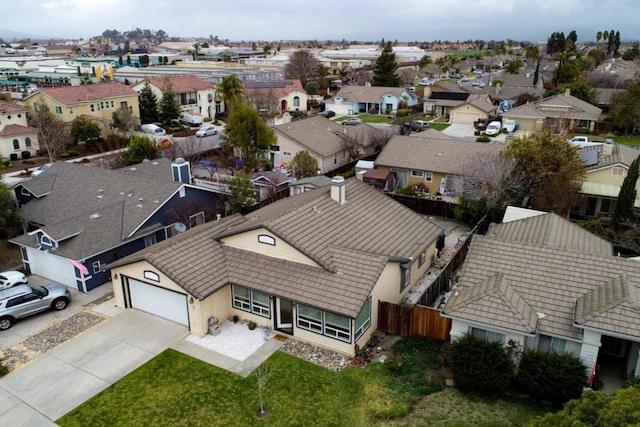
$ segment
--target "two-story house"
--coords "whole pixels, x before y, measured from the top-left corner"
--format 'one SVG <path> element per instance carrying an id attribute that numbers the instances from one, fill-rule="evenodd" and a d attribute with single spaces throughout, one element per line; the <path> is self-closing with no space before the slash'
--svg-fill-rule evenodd
<path id="1" fill-rule="evenodd" d="M 246 99 L 260 112 L 263 113 L 272 113 L 290 111 L 297 111 L 306 112 L 308 97 L 299 80 L 296 79 L 292 80 L 264 81 L 244 81 Z"/>
<path id="2" fill-rule="evenodd" d="M 11 160 L 26 159 L 36 155 L 39 148 L 37 129 L 27 126 L 26 107 L 16 103 L 0 100 L 0 156 Z"/>

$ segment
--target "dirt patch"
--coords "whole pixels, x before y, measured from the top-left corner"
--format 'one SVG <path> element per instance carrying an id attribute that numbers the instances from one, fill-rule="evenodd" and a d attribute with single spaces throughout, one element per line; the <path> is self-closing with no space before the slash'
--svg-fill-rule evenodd
<path id="1" fill-rule="evenodd" d="M 11 243 L 7 240 L 0 240 L 0 271 L 10 270 L 21 266 L 22 260 L 19 247 Z"/>

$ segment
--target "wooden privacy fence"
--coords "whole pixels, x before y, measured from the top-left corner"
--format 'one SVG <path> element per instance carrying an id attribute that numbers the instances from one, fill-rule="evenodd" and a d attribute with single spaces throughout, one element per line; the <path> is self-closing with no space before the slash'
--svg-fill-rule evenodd
<path id="1" fill-rule="evenodd" d="M 411 308 L 401 306 L 387 302 L 379 301 L 378 306 L 378 329 L 389 334 L 404 336 L 415 335 L 436 339 L 450 341 L 451 319 L 442 317 L 440 310 L 424 306 L 417 305 Z"/>

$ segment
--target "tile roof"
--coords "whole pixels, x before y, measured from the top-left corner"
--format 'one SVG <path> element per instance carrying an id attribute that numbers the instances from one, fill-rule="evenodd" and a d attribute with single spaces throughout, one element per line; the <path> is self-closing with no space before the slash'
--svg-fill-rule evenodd
<path id="1" fill-rule="evenodd" d="M 470 248 L 462 267 L 458 272 L 456 295 L 445 306 L 444 313 L 454 318 L 458 316 L 456 300 L 466 300 L 474 287 L 482 284 L 497 273 L 502 273 L 509 283 L 535 312 L 539 313 L 538 328 L 539 333 L 559 336 L 579 340 L 582 336 L 581 329 L 573 325 L 575 308 L 577 299 L 624 274 L 637 291 L 640 284 L 640 270 L 637 261 L 617 257 L 597 255 L 565 250 L 560 248 L 523 243 L 477 235 L 472 240 Z M 467 320 L 490 324 L 496 327 L 508 329 L 513 327 L 514 317 L 510 310 L 496 305 L 490 300 L 477 300 L 466 305 L 463 318 Z M 629 312 L 630 318 L 640 318 L 637 313 Z M 630 329 L 628 333 L 636 333 Z"/>
<path id="2" fill-rule="evenodd" d="M 585 147 L 580 149 L 580 151 L 596 151 L 599 153 L 598 158 L 598 163 L 587 167 L 587 171 L 600 169 L 606 167 L 619 164 L 627 167 L 630 167 L 633 162 L 640 154 L 640 150 L 621 144 L 614 144 L 611 148 L 611 154 L 605 154 L 602 146 Z"/>
<path id="3" fill-rule="evenodd" d="M 566 93 L 551 96 L 532 103 L 525 104 L 514 108 L 503 115 L 506 117 L 530 117 L 534 118 L 545 117 L 567 118 L 589 120 L 598 120 L 602 112 L 601 109 Z"/>
<path id="4" fill-rule="evenodd" d="M 246 87 L 248 82 L 245 82 L 245 94 L 249 99 L 253 96 L 266 95 L 278 99 L 284 97 L 293 92 L 301 92 L 306 94 L 300 80 L 295 79 L 293 80 L 269 81 L 260 81 L 264 87 L 254 88 L 256 87 Z M 255 81 L 251 82 L 255 84 Z M 272 86 L 274 87 L 267 87 Z"/>
<path id="5" fill-rule="evenodd" d="M 113 263 L 110 268 L 145 260 L 160 270 L 195 297 L 204 299 L 226 284 L 233 283 L 284 297 L 349 316 L 355 317 L 378 280 L 388 260 L 414 258 L 441 234 L 441 229 L 426 219 L 359 181 L 352 179 L 346 182 L 346 203 L 340 205 L 331 199 L 329 188 L 321 188 L 275 202 L 244 217 L 234 216 L 206 224 Z M 225 245 L 223 238 L 258 228 L 265 228 L 319 263 L 319 267 L 271 257 L 262 254 Z"/>
<path id="6" fill-rule="evenodd" d="M 417 138 L 410 136 L 402 136 L 396 135 L 391 138 L 375 161 L 377 166 L 384 166 L 454 174 L 463 174 L 467 165 L 479 156 L 497 153 L 503 147 L 498 144 L 491 144 L 453 140 L 449 138 Z"/>
<path id="7" fill-rule="evenodd" d="M 362 102 L 379 103 L 385 94 L 391 94 L 399 98 L 406 94 L 411 97 L 416 97 L 411 92 L 401 87 L 391 87 L 369 86 L 358 86 L 348 85 L 342 87 L 338 93 L 338 96 L 349 102 Z"/>
<path id="8" fill-rule="evenodd" d="M 75 105 L 102 100 L 109 98 L 113 98 L 133 95 L 137 96 L 137 93 L 130 87 L 118 82 L 113 82 L 109 83 L 103 83 L 87 85 L 73 86 L 66 86 L 47 88 L 40 88 L 40 90 L 25 99 L 37 96 L 42 93 L 56 100 L 64 105 Z"/>
<path id="9" fill-rule="evenodd" d="M 172 90 L 176 93 L 190 93 L 208 89 L 214 86 L 212 83 L 207 82 L 198 76 L 188 75 L 177 75 L 173 76 L 153 77 L 146 79 L 146 81 L 160 89 L 164 89 L 167 82 L 171 82 Z"/>
<path id="10" fill-rule="evenodd" d="M 15 124 L 9 124 L 4 127 L 0 133 L 0 137 L 37 133 L 37 129 L 32 127 Z"/>
<path id="11" fill-rule="evenodd" d="M 0 100 L 0 114 L 17 113 L 26 111 L 26 107 L 17 103 L 3 100 Z"/>
<path id="12" fill-rule="evenodd" d="M 493 224 L 487 232 L 487 236 L 501 240 L 507 240 L 516 242 L 581 252 L 610 257 L 613 253 L 613 248 L 611 243 L 591 233 L 554 213 L 543 214 L 499 224 Z"/>
<path id="13" fill-rule="evenodd" d="M 157 160 L 118 170 L 110 170 L 97 167 L 63 162 L 56 162 L 38 176 L 19 184 L 40 198 L 31 200 L 22 207 L 22 215 L 25 220 L 42 225 L 45 232 L 52 236 L 66 236 L 70 230 L 81 229 L 82 233 L 59 247 L 56 251 L 59 255 L 76 259 L 80 259 L 99 253 L 108 248 L 117 246 L 127 239 L 155 210 L 183 185 L 172 180 L 169 159 L 157 159 Z M 24 244 L 35 245 L 36 243 L 32 236 L 24 235 L 13 240 Z M 92 219 L 91 214 L 99 214 Z"/>
<path id="14" fill-rule="evenodd" d="M 339 152 L 345 150 L 345 138 L 350 138 L 362 142 L 366 148 L 383 136 L 383 132 L 367 124 L 362 124 L 355 126 L 344 126 L 323 117 L 312 117 L 307 119 L 297 121 L 277 126 L 273 128 L 279 138 L 285 137 L 297 143 L 306 149 L 323 157 L 327 157 Z"/>
<path id="15" fill-rule="evenodd" d="M 610 105 L 614 96 L 625 91 L 624 89 L 602 88 L 593 88 L 596 92 L 597 100 L 598 105 Z"/>
<path id="16" fill-rule="evenodd" d="M 535 88 L 533 83 L 534 77 L 533 73 L 515 74 L 503 73 L 500 78 L 503 87 L 516 87 Z"/>

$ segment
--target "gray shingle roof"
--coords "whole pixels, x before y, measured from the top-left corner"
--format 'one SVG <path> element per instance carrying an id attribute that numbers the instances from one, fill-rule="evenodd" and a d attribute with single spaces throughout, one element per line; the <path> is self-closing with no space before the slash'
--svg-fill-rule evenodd
<path id="1" fill-rule="evenodd" d="M 489 278 L 500 272 L 504 277 L 531 307 L 537 313 L 541 313 L 537 332 L 580 340 L 582 334 L 581 329 L 573 326 L 574 314 L 577 299 L 624 274 L 632 285 L 637 288 L 640 284 L 640 270 L 637 261 L 611 256 L 604 256 L 564 250 L 559 248 L 522 243 L 478 235 L 473 237 L 467 257 L 462 267 L 459 271 L 456 290 L 459 294 L 456 299 L 465 299 L 475 286 L 481 285 Z M 464 318 L 471 321 L 476 321 L 490 324 L 496 327 L 509 329 L 513 327 L 514 317 L 510 310 L 485 300 L 478 300 L 465 306 Z M 453 317 L 457 317 L 456 300 L 452 298 L 443 311 Z M 626 333 L 634 335 L 634 329 L 628 329 Z"/>
<path id="2" fill-rule="evenodd" d="M 323 157 L 327 157 L 345 150 L 345 138 L 349 138 L 361 142 L 365 148 L 370 146 L 376 138 L 382 138 L 383 132 L 373 127 L 366 124 L 362 124 L 355 126 L 344 126 L 322 117 L 313 117 L 306 119 L 297 121 L 277 126 L 274 129 L 278 138 L 285 137 L 297 143 L 306 149 Z"/>
<path id="3" fill-rule="evenodd" d="M 505 223 L 492 225 L 486 234 L 492 238 L 568 250 L 594 254 L 594 255 L 611 256 L 613 252 L 612 244 L 563 218 L 554 213 L 544 214 Z"/>
<path id="4" fill-rule="evenodd" d="M 612 149 L 611 154 L 604 154 L 602 146 L 585 147 L 580 149 L 582 151 L 596 151 L 599 153 L 598 158 L 598 163 L 587 167 L 587 170 L 595 170 L 618 164 L 630 167 L 633 162 L 640 154 L 640 150 L 620 144 L 615 144 L 610 148 Z"/>
<path id="5" fill-rule="evenodd" d="M 160 270 L 195 297 L 202 299 L 229 283 L 245 286 L 353 317 L 355 317 L 373 288 L 389 259 L 416 258 L 425 247 L 435 241 L 442 230 L 426 219 L 355 179 L 347 180 L 346 204 L 340 205 L 331 199 L 329 188 L 321 188 L 275 202 L 244 217 L 235 216 L 200 226 L 185 233 L 113 263 L 110 268 L 145 260 Z M 263 227 L 319 263 L 320 267 L 279 259 L 221 244 L 224 237 Z"/>
<path id="6" fill-rule="evenodd" d="M 404 88 L 398 87 L 360 86 L 347 85 L 342 87 L 337 95 L 349 102 L 359 102 L 380 103 L 382 100 L 384 95 L 391 94 L 399 98 L 405 95 L 412 97 L 416 96 Z"/>
<path id="7" fill-rule="evenodd" d="M 525 104 L 514 108 L 503 115 L 506 117 L 522 117 L 527 118 L 554 117 L 566 119 L 598 120 L 602 112 L 601 109 L 573 96 L 563 93 L 557 95 L 551 96 L 532 103 Z"/>
<path id="8" fill-rule="evenodd" d="M 382 166 L 439 172 L 453 174 L 463 174 L 466 165 L 479 156 L 489 153 L 496 153 L 501 149 L 500 145 L 451 140 L 450 138 L 418 138 L 396 135 L 389 140 L 375 162 L 377 166 Z"/>

